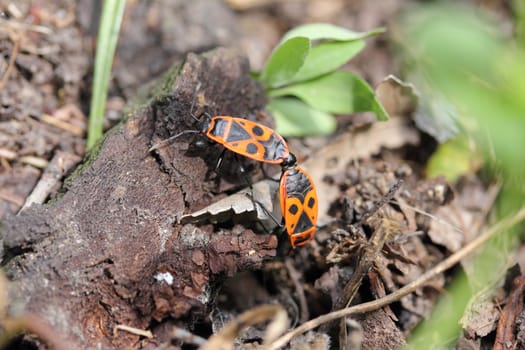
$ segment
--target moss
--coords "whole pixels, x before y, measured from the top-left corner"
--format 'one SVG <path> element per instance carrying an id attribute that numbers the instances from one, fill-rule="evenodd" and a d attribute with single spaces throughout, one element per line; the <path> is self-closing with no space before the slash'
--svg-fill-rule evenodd
<path id="1" fill-rule="evenodd" d="M 172 90 L 176 80 L 179 75 L 184 64 L 184 60 L 173 65 L 165 74 L 156 80 L 147 84 L 140 88 L 136 96 L 126 107 L 122 113 L 127 116 L 122 119 L 126 118 L 151 105 L 156 101 L 171 95 L 173 91 Z"/>
<path id="2" fill-rule="evenodd" d="M 59 192 L 56 199 L 58 199 L 64 194 L 71 183 L 79 176 L 83 173 L 83 171 L 91 165 L 97 157 L 105 142 L 108 137 L 120 131 L 123 127 L 128 117 L 123 117 L 120 122 L 105 133 L 99 141 L 88 151 L 83 160 L 75 169 L 64 181 L 63 185 Z"/>

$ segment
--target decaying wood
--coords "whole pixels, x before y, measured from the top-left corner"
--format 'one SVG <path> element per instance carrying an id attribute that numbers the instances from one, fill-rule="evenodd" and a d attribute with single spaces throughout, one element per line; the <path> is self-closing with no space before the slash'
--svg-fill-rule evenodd
<path id="1" fill-rule="evenodd" d="M 493 349 L 495 350 L 516 349 L 516 339 L 515 332 L 517 319 L 523 310 L 523 294 L 525 290 L 525 277 L 519 276 L 513 280 L 513 288 L 509 296 L 501 314 L 497 329 L 497 333 Z"/>
<path id="2" fill-rule="evenodd" d="M 219 189 L 220 180 L 212 170 L 221 146 L 210 146 L 191 155 L 191 135 L 180 138 L 152 154 L 147 151 L 154 144 L 180 131 L 196 127 L 189 113 L 193 102 L 200 107 L 205 104 L 210 112 L 237 115 L 252 115 L 264 104 L 262 91 L 249 77 L 249 66 L 246 59 L 231 51 L 220 49 L 201 56 L 191 55 L 171 72 L 145 105 L 130 113 L 125 121 L 109 133 L 99 147 L 93 151 L 72 180 L 67 183 L 61 196 L 47 205 L 33 205 L 18 216 L 7 219 L 0 229 L 6 273 L 12 281 L 9 292 L 11 305 L 19 313 L 36 314 L 77 349 L 92 348 L 117 349 L 138 347 L 139 336 L 126 332 L 114 332 L 115 326 L 120 324 L 146 330 L 152 321 L 204 316 L 213 296 L 212 283 L 224 275 L 231 275 L 237 271 L 259 267 L 263 260 L 274 255 L 277 242 L 275 236 L 255 234 L 238 226 L 223 232 L 213 232 L 213 226 L 177 225 L 177 219 L 215 200 L 212 191 Z"/>

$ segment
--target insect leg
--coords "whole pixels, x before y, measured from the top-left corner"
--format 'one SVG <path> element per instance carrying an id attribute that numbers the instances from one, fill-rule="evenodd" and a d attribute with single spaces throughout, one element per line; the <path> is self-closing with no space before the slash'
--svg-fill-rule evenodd
<path id="1" fill-rule="evenodd" d="M 225 148 L 223 148 L 220 154 L 217 159 L 217 162 L 215 167 L 215 171 L 218 172 L 218 171 L 221 166 L 223 161 L 224 155 L 227 149 Z"/>
<path id="2" fill-rule="evenodd" d="M 276 178 L 274 177 L 276 176 L 270 176 L 272 175 L 268 174 L 265 168 L 263 163 L 260 163 L 261 168 L 264 178 L 264 179 L 268 179 L 275 182 L 280 182 L 280 179 Z"/>
<path id="3" fill-rule="evenodd" d="M 281 229 L 285 228 L 283 224 L 278 222 L 277 218 L 264 206 L 264 204 L 257 200 L 253 197 L 253 190 L 251 194 L 247 193 L 244 194 L 252 201 L 252 202 L 254 206 L 254 209 L 257 210 L 257 207 L 261 208 L 270 219 L 274 222 L 276 226 Z M 266 232 L 270 232 L 264 225 L 261 221 L 260 223 L 263 227 L 263 228 Z"/>
<path id="4" fill-rule="evenodd" d="M 177 138 L 185 134 L 191 134 L 200 133 L 200 131 L 196 130 L 185 130 L 181 132 L 168 138 L 159 142 L 151 147 L 148 151 L 149 152 L 151 152 L 163 146 Z"/>

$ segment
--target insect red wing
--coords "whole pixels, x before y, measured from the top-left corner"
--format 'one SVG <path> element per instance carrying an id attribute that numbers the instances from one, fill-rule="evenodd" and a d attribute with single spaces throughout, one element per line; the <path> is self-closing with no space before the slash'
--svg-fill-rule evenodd
<path id="1" fill-rule="evenodd" d="M 306 193 L 304 202 L 303 209 L 306 213 L 310 219 L 314 227 L 316 225 L 318 216 L 318 201 L 317 192 L 313 182 L 309 174 L 304 172 L 308 179 L 311 184 L 311 189 Z"/>
<path id="2" fill-rule="evenodd" d="M 214 116 L 205 134 L 210 139 L 222 145 L 226 148 L 236 153 L 251 159 L 258 161 L 275 164 L 279 164 L 290 155 L 287 145 L 283 138 L 272 129 L 261 124 L 241 118 L 237 118 L 229 116 Z"/>
<path id="3" fill-rule="evenodd" d="M 312 187 L 310 191 L 306 193 L 305 199 L 303 203 L 302 209 L 309 219 L 309 228 L 299 233 L 294 233 L 290 238 L 293 247 L 300 246 L 304 245 L 314 238 L 314 236 L 316 229 L 316 225 L 318 214 L 317 194 L 312 181 Z"/>
<path id="4" fill-rule="evenodd" d="M 244 140 L 240 141 L 230 142 L 222 144 L 224 147 L 236 153 L 248 158 L 258 161 L 264 161 L 264 157 L 266 152 L 263 145 L 252 140 Z"/>
<path id="5" fill-rule="evenodd" d="M 285 226 L 289 235 L 291 236 L 297 233 L 297 228 L 300 222 L 301 216 L 303 212 L 302 208 L 303 204 L 299 198 L 291 197 L 287 197 L 285 200 Z"/>
<path id="6" fill-rule="evenodd" d="M 274 130 L 261 124 L 242 119 L 239 121 L 247 131 L 251 133 L 253 140 L 255 140 L 262 145 L 265 151 L 261 161 L 272 163 L 279 164 L 289 157 L 289 150 L 286 142 L 283 137 Z"/>
<path id="7" fill-rule="evenodd" d="M 220 144 L 224 147 L 238 154 L 255 160 L 259 160 L 263 158 L 265 153 L 264 147 L 257 142 L 254 142 L 253 138 L 249 131 L 239 122 L 239 120 L 243 121 L 244 119 L 225 116 L 214 116 L 206 133 L 206 136 L 212 140 Z"/>
<path id="8" fill-rule="evenodd" d="M 280 195 L 281 207 L 286 229 L 293 247 L 303 245 L 313 238 L 315 232 L 318 213 L 317 195 L 315 189 L 312 179 L 305 170 L 297 166 L 286 170 L 281 177 L 280 188 Z"/>

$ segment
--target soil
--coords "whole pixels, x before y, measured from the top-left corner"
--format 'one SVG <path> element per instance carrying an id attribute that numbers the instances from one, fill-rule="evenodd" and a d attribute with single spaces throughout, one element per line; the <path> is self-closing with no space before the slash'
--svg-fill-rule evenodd
<path id="1" fill-rule="evenodd" d="M 226 153 L 219 170 L 215 167 L 222 150 L 220 144 L 200 147 L 199 136 L 186 135 L 151 152 L 150 147 L 195 125 L 192 115 L 206 111 L 245 117 L 273 127 L 272 117 L 263 110 L 266 101 L 262 87 L 250 78 L 250 70 L 259 69 L 283 33 L 297 24 L 326 21 L 359 31 L 385 26 L 388 34 L 367 40 L 367 48 L 347 66 L 376 87 L 390 74 L 400 74 L 392 49 L 396 17 L 412 3 L 407 0 L 384 1 L 379 7 L 368 1 L 261 1 L 128 1 L 114 64 L 105 118 L 105 137 L 87 154 L 85 142 L 97 28 L 101 10 L 99 2 L 39 1 L 1 2 L 0 44 L 0 250 L 5 277 L 0 278 L 0 323 L 4 332 L 0 344 L 11 348 L 104 349 L 187 349 L 192 341 L 174 331 L 180 328 L 207 339 L 243 312 L 264 304 L 280 304 L 286 311 L 292 327 L 344 306 L 373 300 L 395 292 L 471 241 L 482 225 L 495 197 L 477 177 L 467 177 L 452 185 L 442 178 L 426 179 L 424 164 L 436 147 L 436 141 L 416 128 L 411 117 L 416 107 L 412 93 L 396 86 L 384 94 L 409 96 L 404 102 L 387 106 L 392 117 L 385 127 L 360 123 L 368 118 L 341 115 L 336 136 L 288 141 L 316 182 L 320 201 L 319 228 L 312 243 L 292 250 L 286 238 L 258 225 L 258 216 L 247 196 L 229 197 L 245 186 L 247 173 L 253 183 L 280 169 L 259 166 Z M 343 346 L 370 349 L 394 349 L 406 344 L 406 336 L 430 314 L 454 273 L 446 271 L 395 303 L 346 321 L 348 338 L 339 338 L 338 321 L 293 340 L 292 347 L 319 349 Z M 522 306 L 523 280 L 518 277 L 499 291 L 516 309 L 504 312 L 499 326 L 496 303 L 488 302 L 480 312 L 482 320 L 465 320 L 460 344 L 476 349 L 493 343 L 497 327 L 517 332 L 517 344 L 525 346 L 519 332 L 511 327 Z M 227 206 L 228 215 L 206 213 L 207 221 L 182 222 L 180 218 L 226 199 L 254 215 L 245 218 Z M 264 329 L 251 328 L 236 339 L 236 348 L 255 348 L 265 337 Z M 507 17 L 505 5 L 493 5 L 493 10 Z M 444 229 L 443 220 L 460 229 Z M 137 334 L 136 330 L 149 330 L 152 334 Z M 133 327 L 135 331 L 122 330 L 121 326 Z"/>

